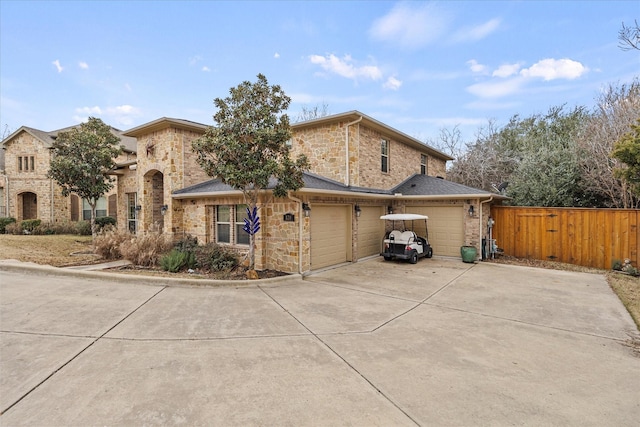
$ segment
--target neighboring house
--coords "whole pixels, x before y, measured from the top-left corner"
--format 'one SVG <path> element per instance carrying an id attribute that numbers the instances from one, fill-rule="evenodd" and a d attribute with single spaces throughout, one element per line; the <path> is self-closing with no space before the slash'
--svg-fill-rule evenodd
<path id="1" fill-rule="evenodd" d="M 262 228 L 256 236 L 256 268 L 301 273 L 379 255 L 385 228 L 380 216 L 390 212 L 420 213 L 429 216 L 429 238 L 435 255 L 460 256 L 460 246 L 473 244 L 478 250 L 485 234 L 492 201 L 503 200 L 503 196 L 446 181 L 446 163 L 451 157 L 399 131 L 357 111 L 292 124 L 291 155 L 306 154 L 310 163 L 310 170 L 304 174 L 304 187 L 282 199 L 274 199 L 270 191 L 265 191 L 259 203 Z M 214 242 L 243 251 L 248 250 L 248 235 L 242 230 L 245 207 L 242 193 L 206 175 L 197 163 L 191 143 L 205 133 L 207 125 L 180 119 L 161 118 L 121 133 L 123 140 L 136 142 L 130 156 L 121 158 L 111 174 L 117 178 L 117 210 L 108 214 L 118 217 L 118 229 L 136 232 L 161 231 L 177 239 L 187 235 L 196 236 L 201 243 Z M 16 169 L 20 156 L 29 158 L 27 147 L 38 145 L 41 150 L 45 149 L 48 134 L 22 128 L 4 141 L 8 163 L 14 162 L 14 169 L 7 176 L 20 175 Z M 24 206 L 26 192 L 38 193 L 39 189 L 11 189 L 19 184 L 9 177 L 9 212 L 16 212 L 14 205 Z M 70 210 L 71 203 L 59 203 L 62 209 Z M 42 156 L 43 165 L 36 168 L 44 168 L 48 157 Z"/>
<path id="2" fill-rule="evenodd" d="M 0 177 L 0 201 L 2 205 L 0 215 L 13 217 L 20 221 L 28 219 L 40 219 L 47 222 L 57 223 L 90 219 L 90 209 L 87 203 L 74 194 L 69 197 L 62 196 L 61 188 L 51 179 L 47 177 L 52 153 L 52 144 L 60 132 L 67 131 L 72 127 L 49 132 L 23 126 L 2 141 L 4 163 L 0 163 L 0 169 L 3 173 Z M 136 139 L 123 136 L 120 130 L 112 128 L 112 132 L 121 139 L 125 152 L 116 160 L 121 162 L 127 159 L 135 159 Z M 115 189 L 98 202 L 98 212 L 102 217 L 116 212 L 117 198 Z"/>

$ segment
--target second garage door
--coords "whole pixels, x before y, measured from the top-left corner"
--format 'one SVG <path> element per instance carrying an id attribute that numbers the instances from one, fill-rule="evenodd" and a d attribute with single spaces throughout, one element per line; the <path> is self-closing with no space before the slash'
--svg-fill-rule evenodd
<path id="1" fill-rule="evenodd" d="M 313 270 L 345 262 L 350 260 L 351 237 L 350 214 L 349 206 L 337 205 L 313 205 L 311 212 L 311 269 Z"/>
<path id="2" fill-rule="evenodd" d="M 460 247 L 464 245 L 464 215 L 462 206 L 435 206 L 431 207 L 427 206 L 406 206 L 406 212 L 420 214 L 428 216 L 429 240 L 432 247 L 434 255 L 451 256 L 460 257 Z"/>
<path id="3" fill-rule="evenodd" d="M 384 207 L 380 206 L 369 206 L 361 208 L 360 216 L 357 220 L 358 228 L 358 233 L 357 250 L 359 259 L 373 255 L 379 255 L 381 251 L 381 244 L 384 232 L 384 221 L 379 218 L 384 214 Z"/>

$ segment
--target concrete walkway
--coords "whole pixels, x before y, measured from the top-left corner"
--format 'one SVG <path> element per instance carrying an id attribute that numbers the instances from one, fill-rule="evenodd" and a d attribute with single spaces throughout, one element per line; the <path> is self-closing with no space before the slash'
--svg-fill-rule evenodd
<path id="1" fill-rule="evenodd" d="M 384 426 L 409 425 L 439 426 L 493 425 L 634 426 L 640 418 L 640 359 L 624 342 L 638 332 L 627 312 L 600 275 L 490 264 L 465 264 L 457 260 L 434 258 L 414 265 L 375 259 L 301 278 L 217 287 L 168 286 L 164 279 L 140 280 L 137 284 L 113 274 L 54 269 L 0 262 L 0 425 L 327 425 Z"/>

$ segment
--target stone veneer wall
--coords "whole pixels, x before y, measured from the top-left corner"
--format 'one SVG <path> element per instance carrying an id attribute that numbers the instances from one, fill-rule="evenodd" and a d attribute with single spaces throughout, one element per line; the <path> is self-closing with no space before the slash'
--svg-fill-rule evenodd
<path id="1" fill-rule="evenodd" d="M 356 185 L 364 187 L 387 189 L 394 187 L 412 175 L 421 173 L 421 154 L 427 154 L 428 158 L 427 169 L 427 175 L 434 176 L 446 176 L 446 162 L 395 140 L 390 136 L 360 125 L 359 152 L 359 178 Z M 389 140 L 388 173 L 381 171 L 381 143 L 382 139 Z"/>
<path id="2" fill-rule="evenodd" d="M 309 161 L 310 167 L 309 171 L 314 173 L 339 182 L 345 182 L 345 130 L 346 122 L 337 122 L 332 124 L 322 125 L 317 127 L 295 130 L 292 137 L 291 155 L 294 158 L 301 154 L 305 154 Z"/>
<path id="3" fill-rule="evenodd" d="M 421 154 L 428 155 L 427 175 L 446 177 L 446 162 L 395 140 L 390 136 L 381 133 L 359 123 L 349 126 L 349 184 L 355 186 L 388 189 L 398 184 L 415 173 L 421 173 Z M 302 153 L 308 157 L 311 172 L 346 184 L 345 145 L 347 122 L 336 122 L 315 127 L 294 130 L 291 152 L 294 157 Z M 390 141 L 389 154 L 389 173 L 381 172 L 381 142 L 383 138 Z"/>
<path id="4" fill-rule="evenodd" d="M 310 261 L 309 218 L 300 217 L 298 203 L 284 199 L 278 199 L 268 204 L 259 203 L 259 213 L 261 224 L 261 230 L 256 236 L 255 268 L 259 270 L 271 269 L 291 273 L 298 272 L 299 230 L 299 221 L 303 220 L 303 259 L 308 270 Z M 181 199 L 182 209 L 182 216 L 184 227 L 179 236 L 175 234 L 176 238 L 188 235 L 195 236 L 201 244 L 215 241 L 215 205 L 229 205 L 244 204 L 242 197 L 222 197 L 220 198 L 190 199 Z M 249 249 L 247 245 L 227 245 L 242 254 L 246 254 Z M 293 213 L 296 221 L 286 223 L 283 219 L 285 213 Z"/>
<path id="5" fill-rule="evenodd" d="M 157 216 L 158 206 L 165 204 L 170 206 L 161 222 L 165 233 L 182 233 L 186 227 L 183 223 L 184 210 L 174 209 L 171 193 L 176 190 L 210 179 L 197 163 L 196 158 L 190 143 L 202 133 L 168 127 L 167 128 L 139 136 L 137 149 L 138 153 L 138 158 L 137 168 L 139 180 L 138 196 L 142 211 L 143 223 L 141 229 L 148 230 L 154 219 L 160 222 Z M 153 186 L 146 181 L 152 181 L 155 171 L 161 173 L 163 181 L 161 197 L 153 191 Z"/>

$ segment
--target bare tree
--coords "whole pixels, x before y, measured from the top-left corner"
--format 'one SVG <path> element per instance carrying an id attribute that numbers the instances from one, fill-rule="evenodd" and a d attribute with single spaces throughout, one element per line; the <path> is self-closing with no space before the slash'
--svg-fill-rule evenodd
<path id="1" fill-rule="evenodd" d="M 635 26 L 631 27 L 626 27 L 623 21 L 622 27 L 619 31 L 618 36 L 620 49 L 625 51 L 634 50 L 640 50 L 640 28 L 638 24 L 637 20 L 634 20 Z"/>
<path id="2" fill-rule="evenodd" d="M 640 116 L 640 82 L 637 78 L 633 83 L 617 86 L 611 85 L 599 95 L 595 109 L 585 124 L 583 130 L 576 140 L 582 174 L 582 186 L 600 196 L 603 206 L 621 208 L 631 208 L 640 206 L 640 202 L 625 182 L 615 177 L 614 170 L 620 167 L 620 161 L 611 157 L 614 144 L 625 135 Z"/>
<path id="3" fill-rule="evenodd" d="M 329 113 L 328 105 L 324 101 L 322 104 L 311 107 L 303 106 L 301 111 L 296 118 L 295 122 L 301 122 L 315 119 L 327 116 L 331 113 Z"/>

